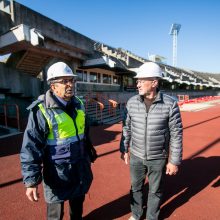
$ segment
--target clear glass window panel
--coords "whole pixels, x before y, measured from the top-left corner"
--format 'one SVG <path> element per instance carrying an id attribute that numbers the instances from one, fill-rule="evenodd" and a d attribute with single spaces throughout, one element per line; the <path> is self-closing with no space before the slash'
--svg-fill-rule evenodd
<path id="1" fill-rule="evenodd" d="M 119 84 L 119 80 L 117 76 L 113 76 L 113 84 Z"/>
<path id="2" fill-rule="evenodd" d="M 97 73 L 93 72 L 90 72 L 90 82 L 97 83 Z"/>
<path id="3" fill-rule="evenodd" d="M 101 83 L 101 74 L 100 73 L 96 73 L 98 74 L 98 83 Z"/>
<path id="4" fill-rule="evenodd" d="M 103 74 L 103 83 L 107 84 L 111 84 L 111 76 L 106 74 Z"/>
<path id="5" fill-rule="evenodd" d="M 133 86 L 134 85 L 133 80 L 133 79 L 129 77 L 128 80 L 128 86 Z"/>
<path id="6" fill-rule="evenodd" d="M 83 81 L 83 71 L 78 69 L 76 71 L 77 77 L 77 81 Z"/>
<path id="7" fill-rule="evenodd" d="M 110 74 L 109 77 L 109 84 L 112 84 L 112 78 Z"/>
<path id="8" fill-rule="evenodd" d="M 83 81 L 86 82 L 88 81 L 88 76 L 87 71 L 84 71 L 83 74 Z"/>

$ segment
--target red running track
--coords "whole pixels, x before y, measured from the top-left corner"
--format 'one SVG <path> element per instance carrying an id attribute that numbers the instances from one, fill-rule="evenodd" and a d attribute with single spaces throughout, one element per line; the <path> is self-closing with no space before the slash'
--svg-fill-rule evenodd
<path id="1" fill-rule="evenodd" d="M 220 215 L 220 105 L 198 112 L 182 112 L 182 116 L 184 128 L 184 159 L 178 175 L 166 178 L 166 187 L 165 196 L 161 212 L 161 219 L 178 220 L 218 220 Z M 116 124 L 111 126 L 101 126 L 93 127 L 91 131 L 92 138 L 98 152 L 99 156 L 98 160 L 92 166 L 94 174 L 94 181 L 90 190 L 86 197 L 84 208 L 84 220 L 111 220 L 116 219 L 125 220 L 130 216 L 129 201 L 129 190 L 130 188 L 128 167 L 121 161 L 118 149 L 121 132 L 121 124 Z M 40 188 L 41 197 L 39 203 L 32 203 L 27 200 L 25 194 L 25 190 L 21 181 L 19 158 L 18 154 L 13 154 L 0 157 L 0 168 L 1 166 L 0 181 L 1 186 L 0 193 L 0 219 L 11 220 L 41 220 L 45 219 L 46 208 L 43 197 L 42 188 Z M 68 208 L 66 203 L 66 207 L 64 219 L 68 219 Z M 11 147 L 9 142 L 8 147 Z"/>

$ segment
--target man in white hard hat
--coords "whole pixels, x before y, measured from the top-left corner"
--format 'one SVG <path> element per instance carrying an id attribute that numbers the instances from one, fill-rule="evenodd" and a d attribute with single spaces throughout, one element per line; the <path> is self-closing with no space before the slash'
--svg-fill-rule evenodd
<path id="1" fill-rule="evenodd" d="M 158 87 L 159 81 L 163 76 L 161 68 L 158 64 L 151 62 L 146 62 L 138 68 L 136 77 L 137 79 L 137 86 L 139 94 L 132 97 L 127 101 L 125 116 L 123 122 L 123 129 L 121 142 L 120 146 L 121 156 L 125 163 L 130 165 L 131 183 L 131 189 L 130 191 L 131 199 L 130 203 L 132 215 L 128 220 L 138 220 L 142 218 L 143 214 L 143 206 L 145 205 L 143 199 L 143 190 L 146 177 L 148 178 L 149 189 L 148 194 L 146 220 L 158 220 L 160 211 L 160 207 L 162 199 L 164 179 L 165 174 L 172 175 L 176 175 L 182 159 L 182 124 L 181 117 L 178 105 L 176 101 L 167 95 L 161 93 Z"/>
<path id="2" fill-rule="evenodd" d="M 26 194 L 29 200 L 37 202 L 39 198 L 38 191 L 38 186 L 43 179 L 44 195 L 47 205 L 47 220 L 59 220 L 63 218 L 64 212 L 64 201 L 69 201 L 69 212 L 71 220 L 82 220 L 82 215 L 84 198 L 90 187 L 93 178 L 90 163 L 95 160 L 96 155 L 89 138 L 87 120 L 86 122 L 84 106 L 82 102 L 78 97 L 74 96 L 74 88 L 75 76 L 67 64 L 63 62 L 57 62 L 50 66 L 47 72 L 47 80 L 50 88 L 45 95 L 42 95 L 27 108 L 30 112 L 27 126 L 24 135 L 22 147 L 20 154 L 20 158 L 21 162 L 23 179 L 26 189 Z M 91 149 L 94 154 L 90 155 Z"/>

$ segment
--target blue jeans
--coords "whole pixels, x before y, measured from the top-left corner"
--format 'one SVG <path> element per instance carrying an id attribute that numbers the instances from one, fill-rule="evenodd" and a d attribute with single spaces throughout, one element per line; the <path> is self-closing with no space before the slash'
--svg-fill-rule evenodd
<path id="1" fill-rule="evenodd" d="M 163 192 L 163 183 L 165 172 L 165 168 L 167 161 L 167 159 L 148 160 L 144 160 L 137 157 L 131 154 L 130 159 L 130 163 L 131 185 L 131 189 L 130 193 L 131 199 L 130 204 L 133 217 L 138 220 L 142 217 L 143 213 L 143 190 L 146 177 L 148 177 L 149 187 L 148 195 L 147 208 L 146 218 L 149 220 L 158 220 Z"/>

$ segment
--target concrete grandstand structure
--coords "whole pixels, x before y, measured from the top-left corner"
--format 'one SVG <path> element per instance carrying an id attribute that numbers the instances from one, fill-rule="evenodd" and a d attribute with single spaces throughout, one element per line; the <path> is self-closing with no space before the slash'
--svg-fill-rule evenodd
<path id="1" fill-rule="evenodd" d="M 21 126 L 25 124 L 27 116 L 25 109 L 30 102 L 35 99 L 48 88 L 46 82 L 46 73 L 47 69 L 50 65 L 58 60 L 66 61 L 78 75 L 78 80 L 76 86 L 76 94 L 84 100 L 87 110 L 95 120 L 104 123 L 113 123 L 120 119 L 120 107 L 126 103 L 127 99 L 136 93 L 136 84 L 133 78 L 135 71 L 141 64 L 150 61 L 135 54 L 125 49 L 116 48 L 89 38 L 49 18 L 22 5 L 15 1 L 0 0 L 0 55 L 5 57 L 0 63 L 0 120 L 1 124 L 6 124 L 7 118 L 13 118 L 13 110 L 7 112 L 6 105 L 14 105 L 14 109 L 18 108 L 20 112 L 18 121 Z M 210 95 L 218 95 L 220 92 L 220 74 L 206 73 L 171 66 L 163 63 L 159 63 L 164 73 L 164 79 L 161 83 L 161 89 L 167 93 L 177 97 L 180 94 L 187 95 L 192 98 Z"/>

